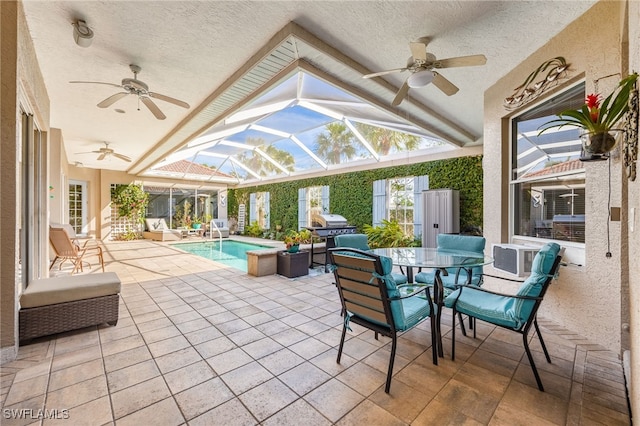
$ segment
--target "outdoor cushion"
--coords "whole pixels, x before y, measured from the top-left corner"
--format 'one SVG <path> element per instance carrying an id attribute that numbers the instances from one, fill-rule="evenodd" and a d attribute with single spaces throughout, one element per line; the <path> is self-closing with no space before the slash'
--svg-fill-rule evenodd
<path id="1" fill-rule="evenodd" d="M 445 298 L 445 306 L 451 308 L 455 305 L 458 312 L 471 315 L 481 320 L 518 329 L 528 321 L 535 303 L 535 300 L 526 300 L 484 292 L 470 287 L 465 287 L 455 291 Z M 555 243 L 547 243 L 535 256 L 532 266 L 532 273 L 522 285 L 517 293 L 518 296 L 525 296 L 536 297 L 540 295 L 541 291 L 560 249 L 559 245 Z"/>
<path id="2" fill-rule="evenodd" d="M 146 218 L 145 221 L 148 230 L 152 232 L 155 231 L 161 231 L 169 229 L 164 218 Z"/>
<path id="3" fill-rule="evenodd" d="M 115 272 L 106 272 L 106 273 L 66 276 L 39 279 L 35 280 L 29 284 L 20 297 L 20 304 L 21 308 L 31 308 L 93 298 L 118 294 L 121 288 L 121 283 L 119 278 Z"/>
<path id="4" fill-rule="evenodd" d="M 418 297 L 411 297 L 399 300 L 400 294 L 393 276 L 390 273 L 393 268 L 392 258 L 384 256 L 380 256 L 383 273 L 382 278 L 385 283 L 389 299 L 399 299 L 397 300 L 391 300 L 390 305 L 395 327 L 397 331 L 403 331 L 412 327 L 423 319 L 429 316 L 430 312 L 429 305 L 426 299 Z"/>
<path id="5" fill-rule="evenodd" d="M 368 237 L 364 234 L 344 234 L 335 236 L 334 241 L 336 247 L 348 247 L 366 251 L 370 250 L 370 246 L 368 244 Z"/>

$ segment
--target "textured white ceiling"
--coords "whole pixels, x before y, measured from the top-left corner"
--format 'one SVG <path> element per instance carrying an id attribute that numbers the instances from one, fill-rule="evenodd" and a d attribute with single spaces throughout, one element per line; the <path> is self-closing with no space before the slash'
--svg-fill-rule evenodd
<path id="1" fill-rule="evenodd" d="M 179 1 L 27 1 L 22 2 L 51 103 L 51 126 L 62 129 L 69 162 L 79 161 L 90 167 L 125 170 L 151 153 L 169 135 L 185 125 L 188 117 L 291 20 L 371 71 L 402 67 L 410 55 L 408 43 L 424 36 L 432 37 L 428 50 L 440 58 L 483 53 L 488 58 L 485 66 L 442 70 L 442 74 L 461 89 L 455 96 L 447 97 L 432 86 L 410 91 L 411 99 L 432 109 L 476 137 L 482 136 L 484 90 L 589 8 L 595 1 L 374 1 Z M 96 104 L 118 90 L 105 85 L 68 84 L 72 79 L 119 83 L 124 77 L 133 77 L 128 66 L 133 63 L 143 67 L 139 79 L 147 83 L 150 90 L 186 101 L 192 106 L 188 110 L 160 101 L 156 102 L 168 118 L 160 122 L 131 95 L 106 109 L 97 108 Z M 97 149 L 107 140 L 116 151 L 133 158 L 133 164 L 116 161 L 95 162 L 92 155 L 75 153 Z M 95 32 L 93 44 L 87 49 L 74 44 L 71 23 L 76 19 L 84 19 Z M 399 88 L 407 74 L 393 74 L 384 79 Z M 377 95 L 390 104 L 394 96 L 393 90 L 384 89 Z M 340 76 L 341 68 L 326 70 Z M 115 107 L 124 110 L 125 114 L 114 112 Z"/>

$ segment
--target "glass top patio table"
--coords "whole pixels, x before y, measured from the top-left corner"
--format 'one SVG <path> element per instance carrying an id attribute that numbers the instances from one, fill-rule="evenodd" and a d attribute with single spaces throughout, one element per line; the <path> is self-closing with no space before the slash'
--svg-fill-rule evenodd
<path id="1" fill-rule="evenodd" d="M 493 262 L 493 258 L 485 255 L 480 255 L 476 252 L 472 252 L 460 250 L 445 250 L 434 248 L 409 247 L 405 248 L 381 248 L 370 250 L 374 254 L 391 258 L 394 265 L 406 267 L 407 271 L 407 278 L 409 283 L 413 283 L 413 268 L 417 267 L 422 268 L 431 268 L 435 269 L 434 280 L 434 303 L 439 307 L 436 311 L 436 325 L 439 357 L 443 356 L 442 338 L 440 325 L 444 294 L 441 275 L 448 275 L 447 268 L 464 268 L 468 270 L 474 267 L 490 264 Z M 470 272 L 467 276 L 467 284 L 469 284 L 471 277 Z"/>
<path id="2" fill-rule="evenodd" d="M 407 277 L 409 282 L 413 283 L 413 268 L 417 267 L 422 268 L 431 268 L 443 270 L 447 268 L 463 268 L 467 269 L 493 263 L 493 258 L 489 256 L 481 256 L 476 252 L 472 252 L 460 250 L 443 250 L 435 248 L 409 247 L 404 248 L 381 248 L 370 250 L 375 254 L 390 257 L 393 264 L 399 266 L 407 268 Z"/>

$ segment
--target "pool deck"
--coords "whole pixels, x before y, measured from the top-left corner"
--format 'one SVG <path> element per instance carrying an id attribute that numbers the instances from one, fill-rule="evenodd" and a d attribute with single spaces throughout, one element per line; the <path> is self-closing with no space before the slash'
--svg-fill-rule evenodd
<path id="1" fill-rule="evenodd" d="M 103 325 L 43 338 L 19 348 L 17 359 L 0 367 L 0 402 L 4 413 L 34 413 L 44 409 L 69 414 L 68 424 L 167 425 L 422 425 L 445 424 L 494 425 L 630 425 L 622 365 L 618 355 L 548 320 L 539 320 L 553 363 L 547 364 L 535 336 L 530 344 L 547 392 L 538 391 L 523 349 L 520 336 L 479 322 L 477 339 L 456 333 L 456 361 L 451 361 L 451 311 L 443 313 L 444 355 L 437 366 L 432 365 L 428 320 L 400 337 L 390 394 L 383 393 L 391 341 L 351 324 L 340 365 L 335 362 L 342 325 L 339 297 L 331 274 L 317 274 L 291 279 L 276 275 L 255 278 L 232 268 L 184 252 L 167 243 L 136 241 L 104 243 L 106 270 L 116 272 L 122 281 L 119 321 L 116 327 Z M 3 418 L 2 424 L 50 424 L 45 420 Z M 68 261 L 60 272 L 54 267 L 55 274 L 68 274 L 71 268 Z M 84 270 L 88 274 L 100 272 L 95 265 Z"/>

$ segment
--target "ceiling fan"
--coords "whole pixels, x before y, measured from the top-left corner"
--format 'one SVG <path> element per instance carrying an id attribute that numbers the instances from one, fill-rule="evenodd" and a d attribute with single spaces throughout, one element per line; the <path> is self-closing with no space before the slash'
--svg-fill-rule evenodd
<path id="1" fill-rule="evenodd" d="M 105 146 L 97 150 L 86 152 L 81 152 L 76 154 L 87 154 L 92 153 L 99 154 L 96 160 L 100 161 L 112 156 L 118 159 L 128 162 L 133 161 L 129 157 L 119 153 L 115 152 L 113 149 L 109 148 L 109 142 L 104 142 Z"/>
<path id="2" fill-rule="evenodd" d="M 139 100 L 148 108 L 157 119 L 163 120 L 167 117 L 164 114 L 153 101 L 151 98 L 158 99 L 185 108 L 190 108 L 189 104 L 185 102 L 168 96 L 153 92 L 150 92 L 147 84 L 137 79 L 137 75 L 141 72 L 141 67 L 132 64 L 129 66 L 134 75 L 134 78 L 126 78 L 122 79 L 121 84 L 108 83 L 104 82 L 86 81 L 70 81 L 70 83 L 85 83 L 110 85 L 125 90 L 110 96 L 96 105 L 101 108 L 107 108 L 122 98 L 130 94 L 137 95 Z"/>
<path id="3" fill-rule="evenodd" d="M 411 73 L 400 88 L 392 102 L 392 106 L 398 106 L 407 95 L 410 88 L 420 88 L 432 83 L 448 96 L 455 94 L 459 89 L 452 83 L 433 69 L 484 65 L 487 58 L 483 55 L 475 55 L 456 57 L 439 60 L 431 53 L 427 52 L 427 46 L 430 40 L 428 37 L 424 37 L 415 42 L 410 42 L 410 48 L 412 55 L 408 60 L 406 67 L 393 69 L 364 75 L 363 78 L 371 78 L 399 72 L 410 71 Z"/>

